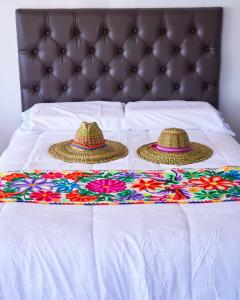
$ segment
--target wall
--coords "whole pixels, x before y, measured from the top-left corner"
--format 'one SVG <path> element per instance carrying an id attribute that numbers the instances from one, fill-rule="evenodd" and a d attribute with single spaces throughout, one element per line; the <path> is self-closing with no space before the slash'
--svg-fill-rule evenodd
<path id="1" fill-rule="evenodd" d="M 20 93 L 19 86 L 17 50 L 15 20 L 15 8 L 66 8 L 97 7 L 101 8 L 136 7 L 169 7 L 220 6 L 224 6 L 224 17 L 222 47 L 222 60 L 220 84 L 220 108 L 225 118 L 237 133 L 237 137 L 240 142 L 240 94 L 239 90 L 240 84 L 240 0 L 234 0 L 172 0 L 93 0 L 89 1 L 85 0 L 80 1 L 74 0 L 43 0 L 39 1 L 29 0 L 2 0 L 0 14 L 0 36 L 2 40 L 0 50 L 0 70 L 0 87 L 1 96 L 0 101 L 0 153 L 5 149 L 8 144 L 10 137 L 21 121 Z"/>

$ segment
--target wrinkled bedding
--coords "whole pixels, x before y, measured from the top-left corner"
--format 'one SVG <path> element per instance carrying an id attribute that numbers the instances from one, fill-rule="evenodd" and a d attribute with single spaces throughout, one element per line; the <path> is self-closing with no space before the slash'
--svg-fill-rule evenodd
<path id="1" fill-rule="evenodd" d="M 240 291 L 240 229 L 240 207 L 238 202 L 227 203 L 168 205 L 90 206 L 58 206 L 18 203 L 5 203 L 0 205 L 0 299 L 15 300 L 51 299 L 144 300 L 158 300 L 163 299 L 172 300 L 239 299 Z M 71 138 L 74 132 L 51 133 L 47 132 L 34 132 L 18 130 L 14 135 L 10 145 L 0 159 L 0 171 L 15 170 L 40 169 L 58 170 L 69 169 L 93 170 L 98 169 L 142 169 L 153 170 L 167 168 L 163 165 L 156 165 L 140 160 L 134 152 L 141 145 L 154 140 L 159 136 L 159 131 L 133 131 L 105 132 L 105 137 L 122 142 L 129 147 L 129 156 L 110 163 L 96 165 L 70 164 L 55 160 L 47 155 L 47 149 L 53 143 Z M 192 141 L 205 143 L 214 150 L 214 156 L 205 162 L 185 166 L 198 168 L 240 165 L 240 146 L 229 134 L 194 130 L 188 132 Z"/>

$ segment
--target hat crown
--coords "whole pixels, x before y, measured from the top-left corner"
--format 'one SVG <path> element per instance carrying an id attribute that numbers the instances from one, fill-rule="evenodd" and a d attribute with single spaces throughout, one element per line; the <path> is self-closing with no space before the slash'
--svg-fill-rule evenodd
<path id="1" fill-rule="evenodd" d="M 182 129 L 178 128 L 169 128 L 162 131 L 158 140 L 157 143 L 159 145 L 162 147 L 171 148 L 188 148 L 190 147 L 190 143 L 188 135 L 186 131 Z"/>
<path id="2" fill-rule="evenodd" d="M 94 149 L 101 147 L 106 144 L 105 143 L 105 138 L 104 140 L 103 134 L 101 130 L 96 122 L 89 123 L 87 122 L 83 122 L 77 131 L 74 139 L 72 144 L 76 146 L 77 145 L 82 146 L 88 148 L 96 148 Z"/>

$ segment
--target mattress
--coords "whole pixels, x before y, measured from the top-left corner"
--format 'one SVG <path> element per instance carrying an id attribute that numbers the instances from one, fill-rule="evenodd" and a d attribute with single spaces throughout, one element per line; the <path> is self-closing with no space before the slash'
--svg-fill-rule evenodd
<path id="1" fill-rule="evenodd" d="M 239 202 L 206 204 L 110 206 L 106 207 L 92 206 L 66 206 L 11 203 L 0 204 L 0 299 L 68 299 L 150 300 L 161 299 L 178 300 L 185 299 L 238 299 L 240 292 L 240 282 L 238 277 L 240 273 L 240 230 L 240 209 Z M 63 170 L 70 169 L 163 169 L 167 166 L 154 164 L 140 160 L 136 155 L 136 149 L 141 145 L 157 139 L 160 131 L 104 131 L 105 137 L 129 145 L 129 156 L 109 163 L 96 165 L 68 164 L 51 158 L 47 153 L 48 147 L 53 143 L 72 138 L 75 132 L 36 132 L 17 129 L 9 146 L 0 159 L 0 171 L 35 169 Z M 188 131 L 191 141 L 204 143 L 214 149 L 214 154 L 208 161 L 184 167 L 217 167 L 229 165 L 240 165 L 240 145 L 228 134 L 197 130 Z"/>

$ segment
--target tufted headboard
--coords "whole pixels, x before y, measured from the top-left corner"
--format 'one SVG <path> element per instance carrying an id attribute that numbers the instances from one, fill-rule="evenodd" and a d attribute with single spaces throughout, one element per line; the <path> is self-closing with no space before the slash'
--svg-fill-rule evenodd
<path id="1" fill-rule="evenodd" d="M 19 9 L 16 12 L 20 77 L 22 105 L 23 110 L 30 108 L 33 104 L 43 102 L 80 101 L 102 100 L 127 102 L 141 100 L 166 100 L 179 99 L 208 101 L 217 107 L 218 101 L 222 13 L 222 8 L 167 8 L 163 9 L 56 9 L 49 10 Z"/>

